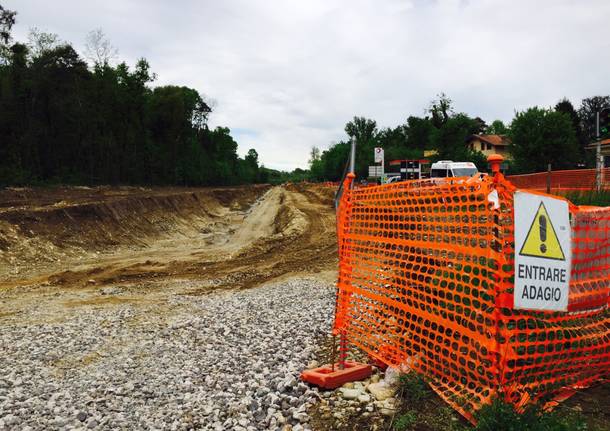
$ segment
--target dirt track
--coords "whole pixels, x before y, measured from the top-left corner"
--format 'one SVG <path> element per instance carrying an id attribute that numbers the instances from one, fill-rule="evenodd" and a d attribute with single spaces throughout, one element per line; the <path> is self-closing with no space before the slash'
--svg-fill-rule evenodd
<path id="1" fill-rule="evenodd" d="M 44 194 L 37 191 L 14 191 L 0 196 L 0 288 L 39 286 L 70 288 L 97 287 L 114 283 L 138 282 L 171 278 L 203 281 L 192 293 L 204 293 L 212 289 L 250 287 L 280 276 L 334 269 L 336 262 L 335 223 L 332 205 L 332 190 L 313 185 L 288 185 L 290 186 L 181 190 L 172 189 L 157 191 L 131 189 L 88 192 L 81 190 L 58 190 Z"/>

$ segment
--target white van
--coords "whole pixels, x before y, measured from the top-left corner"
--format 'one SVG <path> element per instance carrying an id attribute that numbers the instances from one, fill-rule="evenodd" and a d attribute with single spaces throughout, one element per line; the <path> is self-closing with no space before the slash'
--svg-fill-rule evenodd
<path id="1" fill-rule="evenodd" d="M 455 162 L 448 160 L 442 160 L 431 164 L 430 177 L 431 178 L 460 177 L 473 176 L 477 174 L 478 170 L 475 164 L 471 162 Z"/>

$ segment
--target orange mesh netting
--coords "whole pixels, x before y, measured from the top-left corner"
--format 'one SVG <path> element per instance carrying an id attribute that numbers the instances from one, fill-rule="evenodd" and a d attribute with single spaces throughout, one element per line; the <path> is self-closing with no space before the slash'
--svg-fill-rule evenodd
<path id="1" fill-rule="evenodd" d="M 530 174 L 508 176 L 507 178 L 514 186 L 531 190 L 546 191 L 549 180 L 551 190 L 558 191 L 585 190 L 594 190 L 596 187 L 596 169 L 579 169 L 577 170 L 568 170 L 536 173 Z M 602 168 L 601 178 L 602 188 L 610 188 L 610 168 Z"/>
<path id="2" fill-rule="evenodd" d="M 338 216 L 338 231 L 340 266 L 334 333 L 345 335 L 349 342 L 386 364 L 413 369 L 428 378 L 433 388 L 452 406 L 471 420 L 473 412 L 498 395 L 518 405 L 563 389 L 581 387 L 610 374 L 610 315 L 608 311 L 610 275 L 610 208 L 570 208 L 573 219 L 573 266 L 568 313 L 513 310 L 513 185 L 501 178 L 483 177 L 408 181 L 368 188 L 350 189 L 351 175 L 346 181 Z"/>

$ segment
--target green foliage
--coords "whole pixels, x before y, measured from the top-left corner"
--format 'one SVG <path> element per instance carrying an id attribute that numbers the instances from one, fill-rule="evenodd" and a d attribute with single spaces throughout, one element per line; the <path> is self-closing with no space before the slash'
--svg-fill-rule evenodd
<path id="1" fill-rule="evenodd" d="M 406 401 L 410 405 L 415 405 L 429 397 L 431 393 L 430 389 L 427 384 L 419 375 L 414 372 L 412 372 L 405 374 L 401 374 L 399 378 L 399 383 L 401 398 Z"/>
<path id="2" fill-rule="evenodd" d="M 421 150 L 430 148 L 430 138 L 434 128 L 431 120 L 427 117 L 423 118 L 411 116 L 407 120 L 406 128 L 407 134 L 407 147 Z"/>
<path id="3" fill-rule="evenodd" d="M 394 421 L 393 426 L 394 431 L 405 431 L 410 429 L 417 424 L 417 416 L 416 412 L 412 410 L 402 414 Z"/>
<path id="4" fill-rule="evenodd" d="M 433 126 L 438 129 L 442 127 L 449 119 L 454 114 L 452 106 L 452 101 L 445 93 L 441 93 L 437 96 L 437 100 L 433 100 L 430 104 L 429 111 L 432 117 L 431 121 Z"/>
<path id="5" fill-rule="evenodd" d="M 481 410 L 476 413 L 475 418 L 477 420 L 476 431 L 573 431 L 586 430 L 587 427 L 583 419 L 579 415 L 573 414 L 567 414 L 556 410 L 552 412 L 543 412 L 539 406 L 535 405 L 530 405 L 521 413 L 516 412 L 511 404 L 496 399 L 489 405 L 485 405 Z"/>
<path id="6" fill-rule="evenodd" d="M 207 122 L 211 109 L 195 89 L 182 86 L 162 86 L 152 89 L 148 86 L 155 78 L 146 59 L 140 59 L 132 70 L 124 62 L 112 67 L 107 60 L 113 51 L 101 38 L 95 47 L 99 60 L 90 68 L 70 44 L 60 42 L 58 36 L 32 30 L 29 46 L 17 42 L 5 53 L 6 63 L 0 63 L 0 134 L 2 141 L 0 148 L 0 185 L 33 183 L 140 184 L 214 185 L 258 182 L 270 176 L 260 169 L 256 151 L 251 149 L 243 160 L 237 156 L 237 145 L 227 128 L 208 129 Z"/>
<path id="7" fill-rule="evenodd" d="M 488 128 L 486 129 L 485 133 L 488 134 L 503 135 L 508 134 L 509 130 L 501 120 L 494 120 Z"/>
<path id="8" fill-rule="evenodd" d="M 16 12 L 8 10 L 4 8 L 0 4 L 0 45 L 8 43 L 11 37 L 10 32 L 12 27 L 15 23 Z"/>
<path id="9" fill-rule="evenodd" d="M 583 133 L 587 142 L 592 142 L 596 140 L 596 112 L 600 111 L 605 108 L 610 107 L 610 96 L 594 96 L 582 100 L 581 105 L 578 111 L 578 115 L 582 128 Z M 610 137 L 610 131 L 608 134 L 602 137 Z"/>
<path id="10" fill-rule="evenodd" d="M 574 191 L 566 193 L 566 198 L 576 205 L 601 206 L 610 206 L 610 190 L 602 190 L 598 191 Z"/>
<path id="11" fill-rule="evenodd" d="M 579 151 L 576 134 L 571 119 L 566 113 L 534 107 L 526 111 L 517 113 L 515 118 L 512 122 L 510 136 L 512 142 L 509 148 L 513 156 L 513 166 L 516 172 L 540 172 L 547 169 L 547 164 L 551 163 L 553 170 L 574 168 L 579 161 Z"/>
<path id="12" fill-rule="evenodd" d="M 576 136 L 580 153 L 580 158 L 584 160 L 585 154 L 585 147 L 588 142 L 582 128 L 581 121 L 574 107 L 570 101 L 566 97 L 558 102 L 555 106 L 555 111 L 563 113 L 569 116 L 571 121 L 574 132 Z"/>
<path id="13" fill-rule="evenodd" d="M 348 122 L 345 127 L 345 131 L 349 137 L 356 141 L 356 175 L 361 178 L 368 177 L 368 166 L 372 165 L 374 159 L 373 152 L 378 143 L 377 137 L 378 131 L 376 121 L 362 117 L 354 117 L 352 121 Z"/>
<path id="14" fill-rule="evenodd" d="M 467 116 L 466 114 L 460 113 L 449 118 L 442 124 L 440 128 L 434 129 L 431 136 L 432 147 L 436 149 L 438 153 L 432 160 L 437 160 L 470 161 L 475 163 L 480 171 L 486 170 L 487 166 L 487 161 L 485 156 L 478 151 L 471 150 L 467 145 L 467 138 L 472 135 L 477 133 L 480 127 L 480 122 Z"/>
<path id="15" fill-rule="evenodd" d="M 350 146 L 348 142 L 340 142 L 333 145 L 327 150 L 323 151 L 320 159 L 322 175 L 313 179 L 320 180 L 339 181 L 341 178 L 344 171 L 349 156 Z"/>

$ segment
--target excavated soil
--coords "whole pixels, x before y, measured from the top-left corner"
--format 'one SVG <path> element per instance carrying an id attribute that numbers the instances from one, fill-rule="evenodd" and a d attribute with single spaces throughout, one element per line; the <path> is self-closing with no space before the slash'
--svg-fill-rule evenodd
<path id="1" fill-rule="evenodd" d="M 166 279 L 199 280 L 196 288 L 189 288 L 187 293 L 199 294 L 222 288 L 238 288 L 251 287 L 282 276 L 333 270 L 336 266 L 335 218 L 332 204 L 333 190 L 318 185 L 293 185 L 272 187 L 262 186 L 191 189 L 98 188 L 6 189 L 0 192 L 0 289 L 59 288 L 91 288 L 119 283 L 139 283 Z"/>

